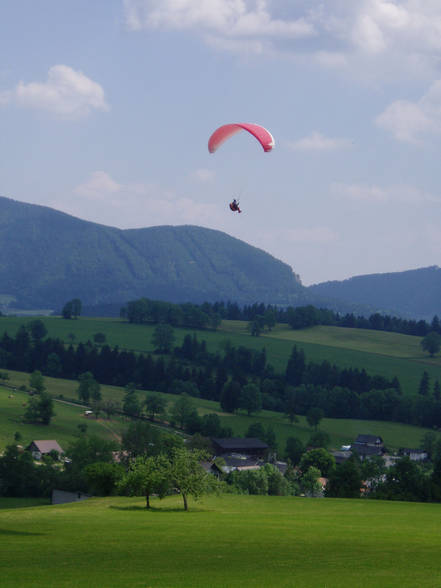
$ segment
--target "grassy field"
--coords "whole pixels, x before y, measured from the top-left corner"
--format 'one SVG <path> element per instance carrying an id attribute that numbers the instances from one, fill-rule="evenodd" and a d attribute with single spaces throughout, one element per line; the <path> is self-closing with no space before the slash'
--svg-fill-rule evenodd
<path id="1" fill-rule="evenodd" d="M 211 588 L 222 587 L 377 588 L 434 588 L 441 585 L 441 533 L 441 505 L 354 500 L 225 495 L 206 499 L 196 505 L 190 500 L 190 512 L 182 511 L 181 497 L 170 497 L 161 502 L 154 500 L 152 513 L 143 508 L 144 500 L 124 498 L 91 499 L 77 504 L 0 510 L 0 561 L 2 587 L 67 587 L 88 586 L 112 588 L 121 586 Z"/>
<path id="2" fill-rule="evenodd" d="M 56 401 L 54 408 L 56 414 L 50 425 L 25 424 L 22 419 L 25 411 L 24 404 L 29 400 L 29 396 L 23 392 L 10 390 L 0 386 L 0 450 L 14 441 L 14 435 L 17 431 L 21 434 L 20 445 L 27 446 L 32 440 L 45 439 L 56 439 L 63 449 L 79 435 L 78 424 L 87 423 L 87 434 L 94 434 L 109 440 L 116 440 L 126 423 L 119 419 L 114 419 L 109 422 L 104 419 L 97 420 L 84 417 L 84 408 Z M 52 388 L 48 382 L 48 388 L 53 392 L 58 389 L 58 380 L 57 386 Z"/>
<path id="3" fill-rule="evenodd" d="M 441 356 L 431 358 L 421 350 L 419 337 L 376 331 L 321 326 L 295 331 L 284 325 L 279 325 L 271 332 L 257 338 L 249 335 L 246 330 L 247 323 L 241 321 L 224 321 L 217 332 L 209 331 L 196 331 L 200 340 L 206 340 L 208 349 L 213 352 L 218 351 L 228 341 L 237 346 L 241 345 L 258 350 L 266 349 L 268 361 L 280 372 L 284 371 L 294 343 L 304 349 L 307 360 L 321 362 L 325 359 L 342 367 L 365 368 L 368 373 L 382 375 L 389 378 L 398 376 L 405 394 L 416 394 L 423 371 L 427 371 L 432 380 L 441 379 Z M 151 340 L 154 327 L 149 325 L 133 325 L 116 318 L 81 318 L 77 320 L 65 320 L 58 317 L 42 317 L 50 336 L 62 338 L 66 343 L 70 342 L 69 333 L 75 334 L 75 343 L 93 340 L 93 335 L 99 332 L 105 333 L 107 344 L 140 352 L 153 351 Z M 21 317 L 2 317 L 0 321 L 0 334 L 5 331 L 13 336 L 20 326 L 34 319 Z M 181 344 L 185 335 L 195 330 L 175 329 L 176 344 Z"/>
<path id="4" fill-rule="evenodd" d="M 120 417 L 116 417 L 109 421 L 103 417 L 97 420 L 84 417 L 84 408 L 67 404 L 56 400 L 55 405 L 56 416 L 48 427 L 41 425 L 22 424 L 22 417 L 25 409 L 23 405 L 29 398 L 25 392 L 14 391 L 11 399 L 11 389 L 0 387 L 0 450 L 12 442 L 16 431 L 21 432 L 23 439 L 19 442 L 25 446 L 33 439 L 56 439 L 63 448 L 78 436 L 78 424 L 87 422 L 89 434 L 94 434 L 107 439 L 114 439 L 121 434 L 129 422 Z M 422 436 L 428 429 L 404 424 L 379 421 L 363 421 L 352 419 L 332 419 L 324 418 L 320 425 L 320 430 L 327 432 L 330 436 L 332 448 L 338 448 L 343 444 L 351 443 L 359 433 L 381 435 L 388 449 L 393 450 L 402 447 L 419 447 Z M 292 424 L 280 413 L 265 411 L 250 417 L 241 413 L 233 415 L 222 412 L 219 403 L 209 400 L 193 398 L 194 402 L 200 415 L 214 412 L 218 414 L 223 425 L 231 427 L 235 435 L 243 435 L 252 423 L 260 422 L 266 427 L 272 427 L 275 431 L 280 455 L 283 454 L 287 438 L 293 436 L 306 443 L 313 432 L 307 423 L 305 417 L 298 417 L 298 421 Z M 45 382 L 48 391 L 56 398 L 61 394 L 65 400 L 78 398 L 76 392 L 78 385 L 76 381 L 57 379 L 46 377 Z M 104 399 L 110 399 L 122 403 L 124 392 L 123 388 L 102 385 L 101 390 Z M 18 387 L 28 383 L 29 375 L 21 372 L 9 371 L 11 385 Z M 167 401 L 169 407 L 176 401 L 177 395 L 163 394 Z M 143 399 L 146 391 L 139 391 L 139 399 Z"/>

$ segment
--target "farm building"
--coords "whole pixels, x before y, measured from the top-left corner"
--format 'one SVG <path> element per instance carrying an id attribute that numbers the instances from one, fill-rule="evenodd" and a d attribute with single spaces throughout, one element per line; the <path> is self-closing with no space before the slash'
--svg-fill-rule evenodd
<path id="1" fill-rule="evenodd" d="M 421 449 L 404 448 L 400 448 L 399 453 L 400 456 L 408 456 L 410 460 L 415 461 L 424 461 L 428 459 L 428 453 L 425 451 Z"/>
<path id="2" fill-rule="evenodd" d="M 27 448 L 31 453 L 34 459 L 39 460 L 45 455 L 50 453 L 51 451 L 55 451 L 59 454 L 65 453 L 61 447 L 56 440 L 33 440 Z"/>
<path id="3" fill-rule="evenodd" d="M 234 453 L 263 458 L 270 447 L 267 444 L 256 438 L 237 438 L 234 437 L 230 438 L 213 438 L 211 439 L 213 446 L 216 455 L 221 456 Z"/>

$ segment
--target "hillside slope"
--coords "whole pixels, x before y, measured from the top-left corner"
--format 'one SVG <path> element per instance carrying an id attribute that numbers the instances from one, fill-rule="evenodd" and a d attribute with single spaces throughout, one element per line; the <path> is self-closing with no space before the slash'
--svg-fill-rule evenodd
<path id="1" fill-rule="evenodd" d="M 384 312 L 394 312 L 415 318 L 431 319 L 435 314 L 441 316 L 441 269 L 435 266 L 399 272 L 356 276 L 342 281 L 330 281 L 314 285 L 307 288 L 307 296 L 333 300 L 333 307 L 343 303 L 350 303 L 354 305 L 368 305 L 373 311 Z"/>
<path id="2" fill-rule="evenodd" d="M 299 279 L 289 266 L 263 251 L 221 232 L 194 226 L 165 226 L 140 229 L 122 230 L 85 221 L 46 207 L 22 203 L 0 196 L 0 295 L 4 301 L 9 296 L 15 298 L 14 306 L 25 308 L 59 308 L 68 299 L 79 297 L 85 305 L 120 303 L 143 296 L 176 302 L 189 301 L 197 302 L 221 300 L 233 300 L 240 303 L 269 302 L 277 304 L 292 303 L 303 289 Z"/>

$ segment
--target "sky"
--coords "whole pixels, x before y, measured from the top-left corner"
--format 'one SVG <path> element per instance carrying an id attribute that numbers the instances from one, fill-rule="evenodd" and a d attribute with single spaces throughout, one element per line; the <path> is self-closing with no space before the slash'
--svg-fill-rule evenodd
<path id="1" fill-rule="evenodd" d="M 441 0 L 88 0 L 2 0 L 0 7 L 0 195 L 53 208 L 90 221 L 121 228 L 190 224 L 220 230 L 261 248 L 290 265 L 305 285 L 365 274 L 398 271 L 441 264 Z M 256 140 L 246 132 L 234 136 L 213 155 L 206 150 L 209 137 L 219 125 L 237 122 L 254 122 L 269 129 L 277 142 L 272 152 L 265 154 Z M 239 198 L 243 214 L 233 214 L 227 207 L 233 197 Z"/>

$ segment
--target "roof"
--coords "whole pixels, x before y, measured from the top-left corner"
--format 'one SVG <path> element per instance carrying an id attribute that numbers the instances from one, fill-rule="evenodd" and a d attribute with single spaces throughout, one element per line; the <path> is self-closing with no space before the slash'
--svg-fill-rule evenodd
<path id="1" fill-rule="evenodd" d="M 378 446 L 369 445 L 360 443 L 356 443 L 351 446 L 351 450 L 356 452 L 360 455 L 362 456 L 375 455 L 382 455 L 382 449 Z"/>
<path id="2" fill-rule="evenodd" d="M 41 454 L 46 454 L 53 450 L 57 451 L 59 453 L 64 453 L 63 450 L 56 440 L 33 440 L 29 447 L 30 449 L 33 444 Z"/>
<path id="3" fill-rule="evenodd" d="M 268 445 L 259 439 L 255 438 L 238 438 L 233 437 L 229 438 L 212 438 L 212 442 L 214 443 L 226 452 L 236 450 L 251 450 L 255 449 L 264 450 L 268 449 Z"/>
<path id="4" fill-rule="evenodd" d="M 367 434 L 359 434 L 356 439 L 355 443 L 370 444 L 378 444 L 383 443 L 383 439 L 380 436 Z"/>

